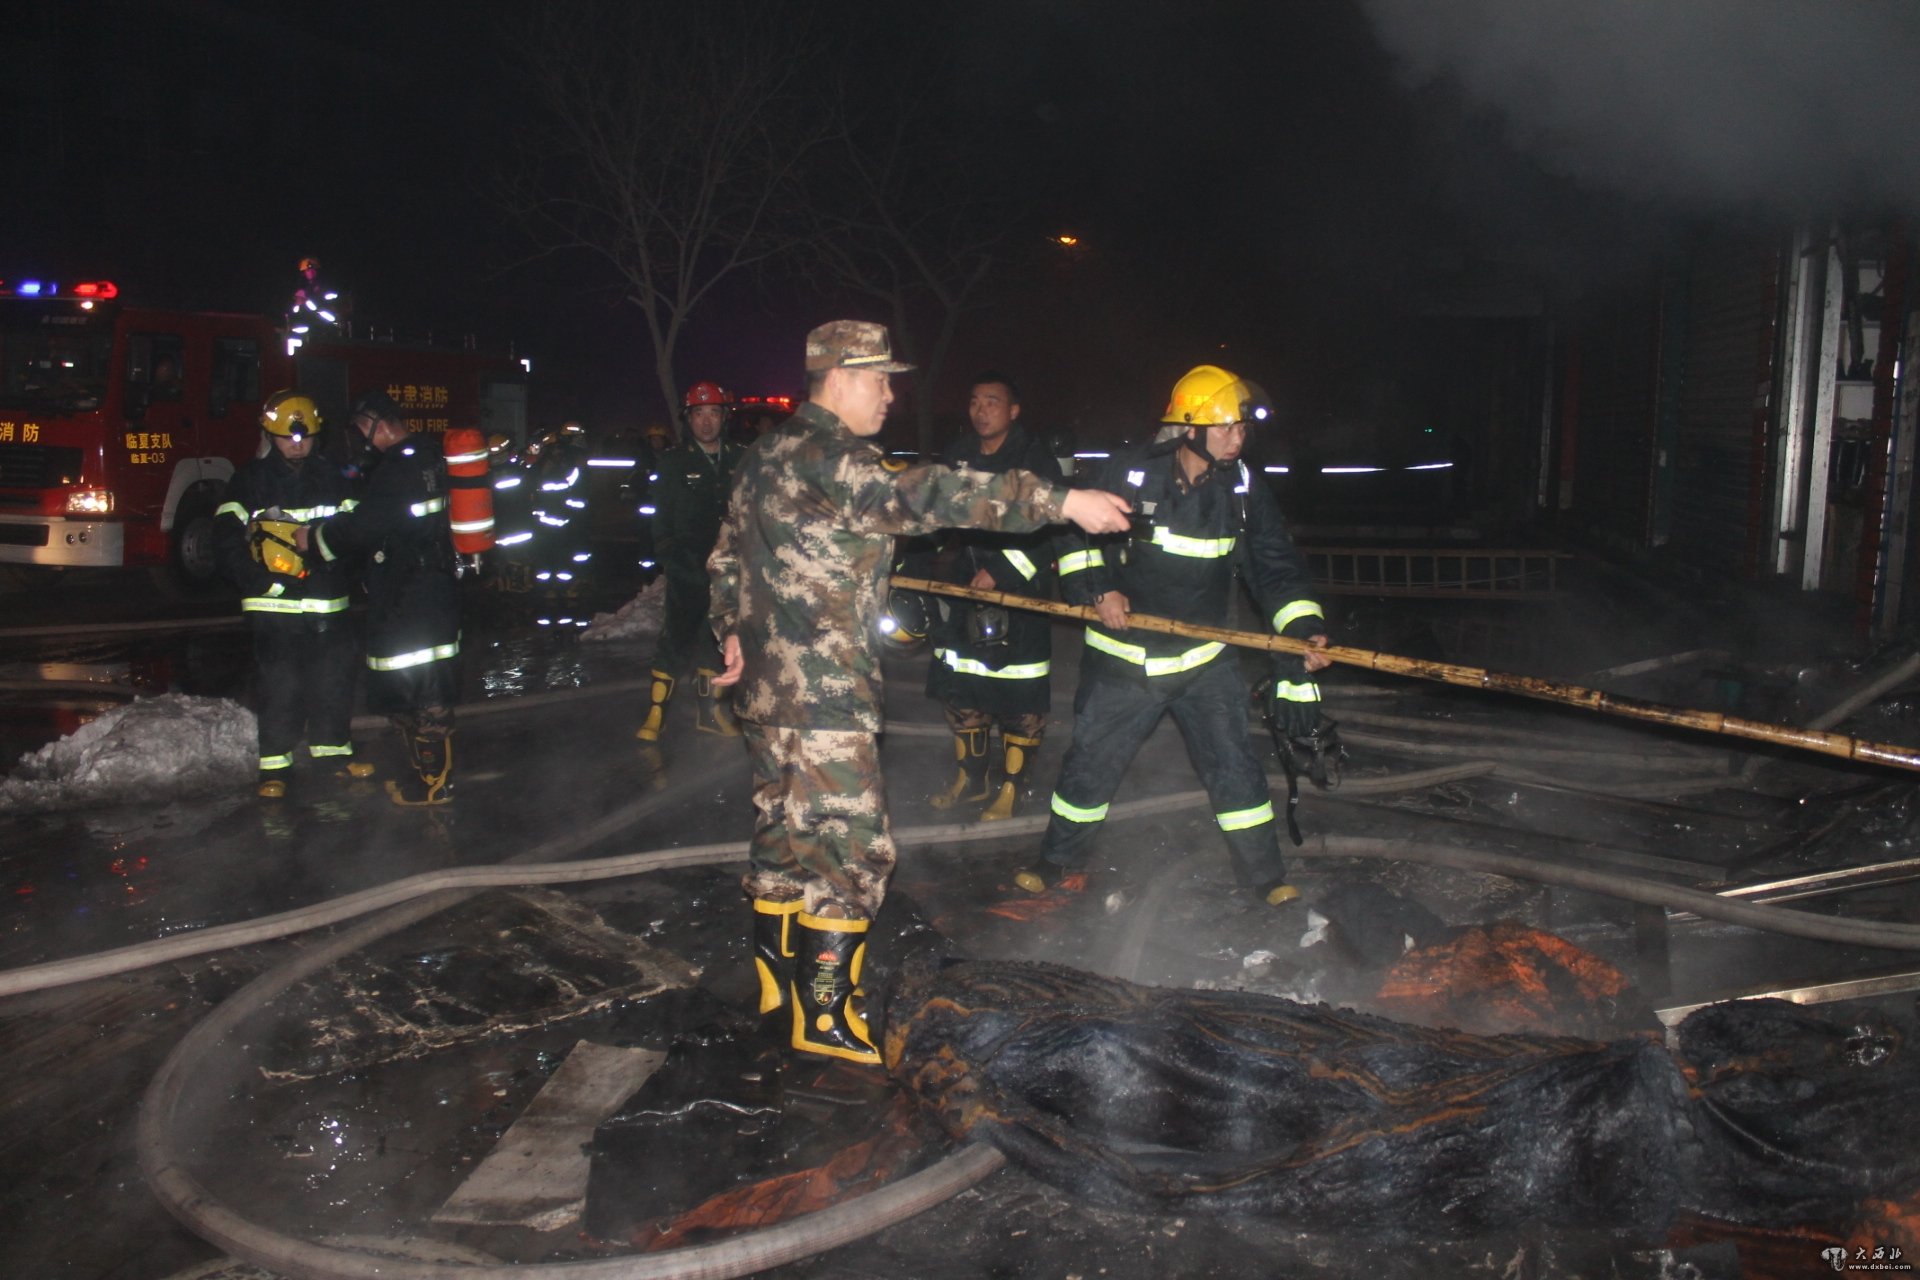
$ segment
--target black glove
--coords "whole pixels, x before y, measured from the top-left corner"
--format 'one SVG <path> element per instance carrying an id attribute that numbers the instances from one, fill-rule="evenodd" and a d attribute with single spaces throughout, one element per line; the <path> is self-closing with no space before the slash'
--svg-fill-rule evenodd
<path id="1" fill-rule="evenodd" d="M 1307 673 L 1303 656 L 1290 653 L 1274 653 L 1272 662 L 1273 684 L 1269 690 L 1270 706 L 1269 714 L 1277 732 L 1290 739 L 1309 737 L 1316 731 L 1321 719 L 1318 686 Z M 1284 696 L 1288 693 L 1299 693 L 1311 690 L 1311 697 L 1305 700 Z"/>
<path id="2" fill-rule="evenodd" d="M 1292 654 L 1274 654 L 1273 679 L 1266 694 L 1266 719 L 1288 783 L 1287 828 L 1294 845 L 1302 845 L 1303 837 L 1297 819 L 1299 779 L 1303 772 L 1321 790 L 1338 787 L 1340 766 L 1346 755 L 1334 722 L 1322 715 L 1317 686 L 1307 678 L 1303 656 Z M 1279 692 L 1284 686 L 1290 692 L 1312 691 L 1312 700 L 1290 699 Z"/>

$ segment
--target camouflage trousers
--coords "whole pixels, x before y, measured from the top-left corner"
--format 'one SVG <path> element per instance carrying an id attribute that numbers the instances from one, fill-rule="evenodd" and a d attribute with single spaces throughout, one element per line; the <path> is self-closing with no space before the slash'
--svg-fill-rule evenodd
<path id="1" fill-rule="evenodd" d="M 776 901 L 804 900 L 804 910 L 817 915 L 828 904 L 839 904 L 850 917 L 872 919 L 879 909 L 898 854 L 888 826 L 876 736 L 865 732 L 792 729 L 742 722 L 753 773 L 756 819 L 750 849 L 753 868 L 741 881 L 748 896 Z"/>

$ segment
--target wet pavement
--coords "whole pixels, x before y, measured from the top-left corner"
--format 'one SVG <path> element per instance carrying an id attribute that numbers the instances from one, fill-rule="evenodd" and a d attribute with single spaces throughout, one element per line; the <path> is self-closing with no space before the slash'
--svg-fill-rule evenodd
<path id="1" fill-rule="evenodd" d="M 952 1148 L 864 1072 L 769 1070 L 756 1042 L 737 870 L 715 865 L 559 888 L 491 891 L 408 926 L 303 980 L 227 1040 L 193 1079 L 180 1164 L 254 1220 L 301 1238 L 424 1242 L 513 1263 L 595 1258 L 666 1239 L 706 1239 L 683 1218 L 710 1197 L 871 1141 L 891 1177 L 936 1162 Z M 8 912 L 0 968 L 13 968 L 307 905 L 423 871 L 539 857 L 580 858 L 745 839 L 750 824 L 745 759 L 735 742 L 691 735 L 689 699 L 677 699 L 664 769 L 649 768 L 633 746 L 648 644 L 591 645 L 495 601 L 474 610 L 466 640 L 470 699 L 456 742 L 457 804 L 433 813 L 394 809 L 377 786 L 306 770 L 287 805 L 265 806 L 246 793 L 0 818 Z M 1329 708 L 1354 737 L 1344 789 L 1302 801 L 1308 834 L 1447 842 L 1693 885 L 1890 860 L 1913 853 L 1920 803 L 1900 776 L 1775 755 L 1753 777 L 1720 740 L 1612 724 L 1562 709 L 1339 673 L 1328 680 Z M 1232 988 L 1366 1007 L 1379 975 L 1352 938 L 1304 948 L 1305 913 L 1284 920 L 1237 895 L 1206 806 L 1190 802 L 1110 823 L 1084 888 L 1035 908 L 1009 885 L 1038 842 L 1032 832 L 907 845 L 876 937 L 868 985 L 882 992 L 902 954 L 937 937 L 958 954 L 1053 961 L 1159 985 Z M 0 1045 L 16 1081 L 0 1108 L 0 1166 L 7 1171 L 0 1276 L 169 1278 L 220 1256 L 167 1217 L 142 1181 L 133 1150 L 136 1102 L 161 1061 L 193 1024 L 250 980 L 313 943 L 264 943 L 0 1002 Z M 1677 1260 L 1657 1243 L 1541 1231 L 1454 1244 L 1352 1236 L 1324 1224 L 1162 1217 L 1101 1210 L 1007 1168 L 875 1238 L 767 1272 L 775 1276 L 1421 1276 L 1730 1275 L 1724 1247 L 1702 1243 Z M 1553 931 L 1623 970 L 1651 1004 L 1913 965 L 1909 954 L 1781 938 L 1714 922 L 1676 922 L 1613 898 L 1516 879 L 1375 859 L 1299 859 L 1297 878 L 1310 904 L 1362 883 L 1418 903 L 1448 925 L 1515 919 Z M 578 1219 L 555 1229 L 436 1225 L 432 1220 L 580 1042 L 665 1052 L 661 1070 L 592 1137 L 593 1181 Z M 17 755 L 134 689 L 245 697 L 245 631 L 207 630 L 6 642 L 0 746 Z M 1614 606 L 1573 600 L 1557 607 L 1365 604 L 1336 619 L 1344 643 L 1569 678 L 1616 662 L 1699 646 L 1697 634 L 1651 635 L 1628 647 L 1593 623 Z M 1845 681 L 1844 669 L 1764 657 L 1662 668 L 1619 691 L 1788 719 Z M 891 663 L 886 764 L 896 830 L 946 824 L 924 801 L 952 767 L 940 711 L 921 695 L 925 657 Z M 1170 725 L 1141 752 L 1121 799 L 1172 797 L 1196 786 Z M 1043 794 L 1069 737 L 1074 641 L 1060 635 L 1054 722 L 1034 770 Z M 1837 899 L 1860 919 L 1920 920 L 1910 883 Z M 1866 737 L 1920 739 L 1912 710 L 1896 702 L 1871 714 Z M 1390 788 L 1392 776 L 1469 763 L 1482 772 L 1409 791 Z M 399 744 L 365 733 L 383 773 L 399 766 Z M 1911 995 L 1875 1002 L 1911 1025 Z M 116 687 L 97 699 L 71 685 L 101 678 Z M 22 692 L 33 679 L 61 681 L 54 693 Z M 81 613 L 110 624 L 106 602 Z"/>

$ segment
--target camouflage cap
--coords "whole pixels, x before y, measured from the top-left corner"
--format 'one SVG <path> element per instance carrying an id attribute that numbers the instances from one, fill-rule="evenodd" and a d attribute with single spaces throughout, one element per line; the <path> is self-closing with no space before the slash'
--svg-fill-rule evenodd
<path id="1" fill-rule="evenodd" d="M 892 360 L 889 336 L 886 327 L 878 323 L 849 320 L 839 320 L 817 327 L 807 335 L 805 370 L 815 372 L 840 367 L 873 369 L 888 373 L 907 372 L 913 365 Z"/>

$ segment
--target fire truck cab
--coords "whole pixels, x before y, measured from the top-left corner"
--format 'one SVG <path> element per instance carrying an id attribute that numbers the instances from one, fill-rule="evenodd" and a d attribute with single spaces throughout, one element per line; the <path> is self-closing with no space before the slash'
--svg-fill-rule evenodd
<path id="1" fill-rule="evenodd" d="M 112 282 L 0 281 L 0 564 L 75 568 L 153 566 L 177 586 L 211 584 L 217 573 L 210 540 L 213 513 L 228 478 L 260 448 L 259 413 L 264 396 L 291 386 L 316 399 L 330 428 L 344 430 L 351 394 L 383 388 L 406 409 L 415 431 L 464 426 L 525 438 L 524 368 L 510 356 L 472 349 L 313 337 L 292 355 L 276 323 L 260 315 L 151 308 L 127 302 Z"/>

